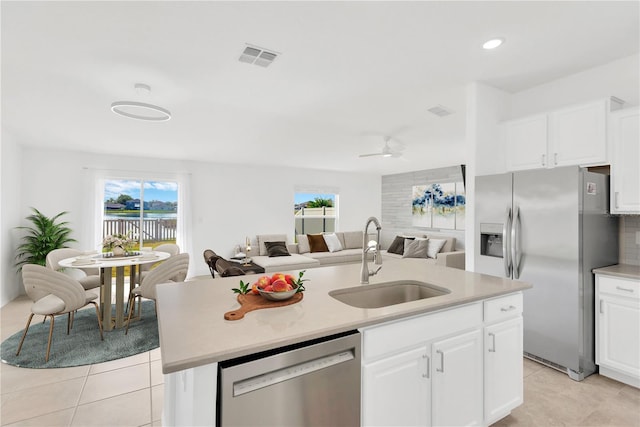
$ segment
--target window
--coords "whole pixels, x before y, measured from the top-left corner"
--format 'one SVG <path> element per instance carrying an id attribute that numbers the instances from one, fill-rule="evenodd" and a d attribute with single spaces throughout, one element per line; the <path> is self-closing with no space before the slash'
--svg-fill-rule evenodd
<path id="1" fill-rule="evenodd" d="M 337 210 L 337 194 L 325 193 L 308 193 L 296 192 L 294 200 L 295 234 L 311 234 L 327 232 L 332 232 L 336 230 Z"/>
<path id="2" fill-rule="evenodd" d="M 154 247 L 162 243 L 176 243 L 178 226 L 178 182 L 169 181 L 134 179 L 105 179 L 103 191 L 104 195 L 102 230 L 102 237 L 114 234 L 122 234 L 127 235 L 136 240 L 139 248 L 146 246 Z"/>

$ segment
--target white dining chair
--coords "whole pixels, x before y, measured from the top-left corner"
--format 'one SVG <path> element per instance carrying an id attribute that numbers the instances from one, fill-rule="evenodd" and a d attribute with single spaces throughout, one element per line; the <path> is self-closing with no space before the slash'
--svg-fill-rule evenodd
<path id="1" fill-rule="evenodd" d="M 63 314 L 69 314 L 89 304 L 95 305 L 101 341 L 104 340 L 99 305 L 94 301 L 99 297 L 92 292 L 86 291 L 78 281 L 66 275 L 39 265 L 27 264 L 22 267 L 23 284 L 27 293 L 34 301 L 31 307 L 31 312 L 17 350 L 16 355 L 19 355 L 33 317 L 36 314 L 50 317 L 49 335 L 45 359 L 48 363 L 51 347 L 55 316 Z M 67 335 L 70 331 L 70 322 L 67 322 Z"/>

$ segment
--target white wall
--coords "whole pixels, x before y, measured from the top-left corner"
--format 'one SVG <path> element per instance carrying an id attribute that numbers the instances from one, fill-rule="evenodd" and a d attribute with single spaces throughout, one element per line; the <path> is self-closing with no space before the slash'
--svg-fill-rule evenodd
<path id="1" fill-rule="evenodd" d="M 549 110 L 572 104 L 581 103 L 608 97 L 615 96 L 622 99 L 626 102 L 625 107 L 640 105 L 640 55 L 633 55 L 628 57 L 547 83 L 512 95 L 511 100 L 510 118 L 515 118 Z"/>
<path id="2" fill-rule="evenodd" d="M 20 147 L 10 135 L 3 133 L 0 149 L 1 174 L 0 183 L 0 203 L 2 207 L 0 222 L 0 306 L 4 305 L 20 294 L 23 289 L 14 265 L 15 248 L 19 245 L 19 231 L 14 228 L 20 224 L 22 215 L 21 198 L 22 160 L 22 152 Z"/>
<path id="3" fill-rule="evenodd" d="M 339 230 L 360 230 L 370 215 L 379 216 L 381 203 L 381 179 L 379 175 L 344 173 L 290 168 L 283 165 L 253 166 L 145 158 L 38 149 L 25 147 L 21 152 L 18 145 L 16 150 L 8 153 L 3 150 L 3 186 L 5 181 L 5 162 L 20 170 L 20 163 L 26 166 L 12 176 L 12 184 L 22 179 L 22 186 L 12 187 L 12 194 L 5 194 L 3 187 L 2 202 L 11 201 L 18 212 L 17 218 L 6 218 L 3 208 L 2 234 L 6 235 L 11 227 L 20 226 L 32 205 L 48 215 L 69 211 L 65 218 L 76 232 L 72 236 L 80 241 L 75 247 L 86 250 L 91 239 L 81 235 L 85 222 L 92 219 L 85 217 L 87 198 L 86 168 L 101 170 L 108 169 L 169 173 L 191 173 L 192 218 L 193 230 L 191 241 L 193 250 L 191 259 L 197 275 L 210 274 L 201 254 L 207 247 L 225 256 L 231 255 L 234 245 L 243 243 L 246 235 L 255 239 L 255 234 L 270 233 L 286 233 L 292 242 L 294 231 L 293 207 L 295 187 L 334 188 L 339 194 Z M 22 284 L 4 279 L 2 283 L 3 305 L 21 291 Z M 15 242 L 3 248 L 3 270 L 11 270 L 8 259 L 15 250 Z"/>

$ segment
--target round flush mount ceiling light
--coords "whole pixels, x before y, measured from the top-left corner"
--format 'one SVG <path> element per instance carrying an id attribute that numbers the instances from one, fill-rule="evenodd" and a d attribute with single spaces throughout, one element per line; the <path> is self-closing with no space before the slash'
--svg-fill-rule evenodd
<path id="1" fill-rule="evenodd" d="M 482 46 L 484 49 L 489 50 L 494 49 L 498 47 L 504 43 L 505 39 L 503 38 L 494 38 L 485 42 Z"/>
<path id="2" fill-rule="evenodd" d="M 171 115 L 170 111 L 159 106 L 148 103 L 136 101 L 119 101 L 111 103 L 111 110 L 115 113 L 128 118 L 145 121 L 152 121 L 159 122 L 171 120 Z M 141 83 L 137 83 L 134 87 L 138 94 L 148 95 L 150 91 L 150 86 Z"/>

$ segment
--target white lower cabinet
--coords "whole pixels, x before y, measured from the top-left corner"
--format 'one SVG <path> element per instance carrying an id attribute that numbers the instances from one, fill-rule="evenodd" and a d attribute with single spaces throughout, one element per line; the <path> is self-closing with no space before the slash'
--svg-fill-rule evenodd
<path id="1" fill-rule="evenodd" d="M 437 426 L 480 426 L 483 422 L 483 407 L 482 403 L 483 383 L 482 340 L 481 330 L 478 329 L 437 342 L 432 345 L 433 366 L 432 403 L 432 425 Z"/>
<path id="2" fill-rule="evenodd" d="M 640 387 L 640 282 L 636 280 L 605 276 L 596 274 L 596 308 L 597 315 L 596 340 L 596 363 L 599 367 L 600 374 L 636 387 Z"/>
<path id="3" fill-rule="evenodd" d="M 369 426 L 431 426 L 430 420 L 429 405 L 431 385 L 430 380 L 430 361 L 427 346 L 419 347 L 400 352 L 389 357 L 364 365 L 362 379 L 365 386 L 362 392 L 363 409 L 362 424 Z"/>
<path id="4" fill-rule="evenodd" d="M 484 409 L 485 423 L 489 425 L 509 414 L 511 410 L 523 403 L 523 336 L 522 332 L 523 324 L 522 316 L 519 316 L 508 321 L 485 327 L 484 331 L 484 366 L 485 372 L 484 395 Z"/>
<path id="5" fill-rule="evenodd" d="M 522 293 L 509 295 L 363 329 L 362 400 L 362 426 L 487 426 L 507 415 L 523 402 L 522 305 Z"/>

